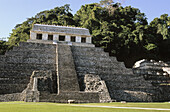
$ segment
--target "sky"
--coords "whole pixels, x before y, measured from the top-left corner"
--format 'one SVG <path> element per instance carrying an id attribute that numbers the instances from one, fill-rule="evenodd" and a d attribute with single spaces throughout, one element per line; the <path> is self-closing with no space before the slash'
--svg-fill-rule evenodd
<path id="1" fill-rule="evenodd" d="M 72 9 L 72 13 L 74 14 L 80 9 L 82 5 L 93 3 L 99 3 L 100 0 L 0 0 L 0 38 L 5 37 L 9 37 L 9 36 L 12 31 L 12 29 L 17 25 L 15 24 L 19 24 L 27 20 L 27 18 L 33 17 L 34 16 L 38 13 L 45 10 L 49 10 L 54 8 L 58 6 L 58 7 L 62 6 L 66 4 L 70 4 L 70 8 Z M 116 2 L 117 1 L 121 2 L 123 7 L 131 5 L 130 6 L 137 8 L 141 10 L 141 12 L 145 13 L 146 17 L 148 18 L 148 22 L 151 22 L 154 18 L 159 17 L 161 16 L 159 15 L 165 14 L 165 13 L 170 15 L 170 0 L 112 0 Z"/>

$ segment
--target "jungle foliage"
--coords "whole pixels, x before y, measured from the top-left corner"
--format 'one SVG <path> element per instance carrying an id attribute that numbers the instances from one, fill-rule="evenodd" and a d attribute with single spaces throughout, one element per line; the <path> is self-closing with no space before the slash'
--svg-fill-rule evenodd
<path id="1" fill-rule="evenodd" d="M 0 42 L 0 49 L 1 47 L 0 53 L 3 54 L 7 50 L 14 46 L 18 45 L 20 41 L 21 42 L 26 41 L 29 37 L 30 31 L 34 23 L 42 24 L 55 25 L 74 26 L 88 28 L 92 36 L 93 42 L 97 47 L 101 47 L 103 48 L 113 56 L 117 57 L 119 61 L 124 61 L 127 67 L 131 67 L 134 63 L 136 61 L 144 58 L 149 59 L 161 60 L 166 61 L 170 61 L 170 17 L 166 14 L 161 15 L 159 18 L 155 18 L 149 25 L 147 19 L 144 13 L 143 13 L 138 9 L 130 6 L 122 7 L 120 3 L 115 3 L 111 0 L 101 0 L 100 3 L 87 4 L 82 6 L 75 15 L 72 14 L 69 5 L 67 4 L 63 6 L 54 8 L 54 9 L 43 11 L 39 13 L 33 17 L 29 18 L 21 24 L 17 24 L 10 35 L 8 42 Z"/>

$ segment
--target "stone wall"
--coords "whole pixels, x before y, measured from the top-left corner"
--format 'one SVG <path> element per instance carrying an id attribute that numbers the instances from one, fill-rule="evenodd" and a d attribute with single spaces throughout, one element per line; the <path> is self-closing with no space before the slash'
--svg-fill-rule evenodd
<path id="1" fill-rule="evenodd" d="M 23 101 L 32 102 L 39 102 L 39 99 L 40 91 L 46 91 L 44 92 L 54 93 L 55 90 L 54 89 L 53 84 L 54 86 L 56 84 L 56 80 L 53 80 L 57 77 L 53 76 L 53 75 L 51 71 L 33 71 L 33 74 L 31 76 L 29 84 L 28 84 L 26 89 L 22 92 L 23 96 L 23 100 L 22 98 Z"/>
<path id="2" fill-rule="evenodd" d="M 54 73 L 52 74 L 56 74 L 56 45 L 50 44 L 31 43 L 27 43 L 26 42 L 22 43 L 19 43 L 21 44 L 17 47 L 14 47 L 13 50 L 9 51 L 4 55 L 1 55 L 0 58 L 0 94 L 4 94 L 19 93 L 23 91 L 27 86 L 28 82 L 29 84 L 30 77 L 33 71 L 38 70 L 50 70 Z"/>
<path id="3" fill-rule="evenodd" d="M 76 47 L 72 46 L 72 50 L 75 63 L 76 69 L 79 79 L 80 89 L 81 91 L 85 91 L 85 89 L 83 81 L 86 74 L 92 74 L 100 76 L 101 79 L 104 80 L 108 89 L 111 99 L 119 101 L 146 101 L 144 102 L 151 101 L 156 101 L 157 96 L 159 96 L 160 90 L 152 85 L 150 81 L 146 81 L 142 76 L 134 74 L 133 73 L 132 69 L 127 69 L 124 64 L 125 63 L 119 62 L 117 61 L 115 57 L 110 57 L 109 54 L 104 52 L 103 49 L 99 48 L 81 47 Z"/>
<path id="4" fill-rule="evenodd" d="M 99 100 L 99 94 L 96 92 L 63 92 L 60 94 L 50 94 L 46 92 L 41 92 L 40 96 L 39 99 L 40 97 L 40 102 L 53 102 L 64 103 L 68 103 L 69 99 L 70 100 L 74 101 L 74 103 L 97 103 L 101 102 Z"/>
<path id="5" fill-rule="evenodd" d="M 4 102 L 15 101 L 22 101 L 22 93 L 12 93 L 14 94 L 10 94 L 0 95 L 0 102 Z"/>

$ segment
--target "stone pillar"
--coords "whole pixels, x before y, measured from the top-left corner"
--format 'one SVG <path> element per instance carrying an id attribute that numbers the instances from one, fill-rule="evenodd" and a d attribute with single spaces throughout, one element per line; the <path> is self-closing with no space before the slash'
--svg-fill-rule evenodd
<path id="1" fill-rule="evenodd" d="M 34 77 L 33 82 L 33 89 L 31 90 L 36 91 L 37 91 L 37 85 L 38 81 L 36 77 Z"/>
<path id="2" fill-rule="evenodd" d="M 71 40 L 69 35 L 66 35 L 65 37 L 65 41 L 68 42 L 72 41 Z"/>
<path id="3" fill-rule="evenodd" d="M 42 40 L 48 40 L 48 34 L 47 33 L 43 33 L 42 36 Z"/>
<path id="4" fill-rule="evenodd" d="M 60 40 L 59 39 L 59 35 L 58 34 L 54 34 L 53 36 L 53 40 L 56 41 Z"/>
<path id="5" fill-rule="evenodd" d="M 30 34 L 30 38 L 31 40 L 35 40 L 37 35 L 36 33 L 31 31 Z"/>
<path id="6" fill-rule="evenodd" d="M 76 42 L 81 42 L 81 36 L 76 36 Z"/>
<path id="7" fill-rule="evenodd" d="M 90 37 L 86 37 L 86 43 L 91 43 L 92 38 Z"/>

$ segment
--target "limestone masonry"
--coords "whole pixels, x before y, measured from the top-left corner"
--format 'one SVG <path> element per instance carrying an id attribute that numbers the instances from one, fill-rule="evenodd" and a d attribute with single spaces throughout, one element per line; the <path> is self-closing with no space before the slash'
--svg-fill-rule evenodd
<path id="1" fill-rule="evenodd" d="M 115 57 L 110 57 L 108 53 L 104 52 L 102 48 L 95 48 L 91 41 L 91 36 L 88 29 L 72 27 L 62 26 L 45 25 L 35 24 L 30 33 L 30 39 L 26 42 L 21 42 L 19 46 L 15 47 L 10 51 L 6 52 L 6 54 L 0 56 L 0 101 L 16 101 L 39 102 L 61 102 L 65 103 L 69 102 L 80 103 L 94 103 L 101 102 L 124 101 L 142 102 L 163 101 L 170 101 L 170 87 L 169 64 L 168 64 L 161 69 L 152 67 L 152 63 L 147 64 L 146 70 L 142 68 L 145 64 L 139 63 L 137 67 L 133 68 L 133 70 L 125 67 L 124 63 L 117 61 Z M 151 71 L 158 71 L 157 76 Z"/>

